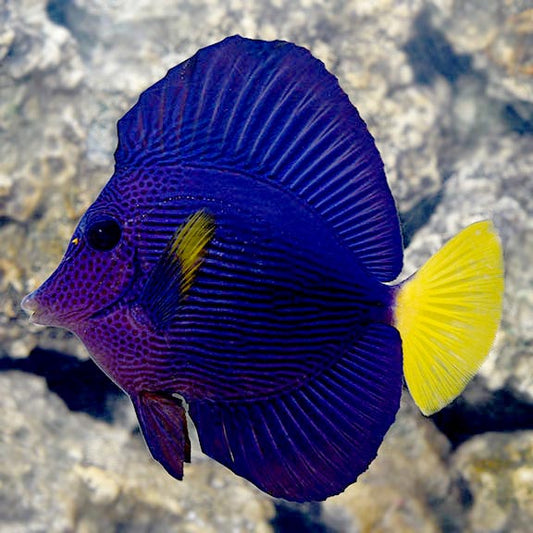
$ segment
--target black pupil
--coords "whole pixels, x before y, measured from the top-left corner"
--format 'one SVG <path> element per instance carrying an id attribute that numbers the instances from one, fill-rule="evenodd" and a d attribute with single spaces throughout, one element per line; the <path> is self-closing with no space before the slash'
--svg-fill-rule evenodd
<path id="1" fill-rule="evenodd" d="M 86 233 L 88 244 L 94 249 L 100 251 L 108 251 L 114 248 L 119 242 L 121 235 L 121 230 L 120 226 L 116 220 L 109 218 L 94 222 L 88 229 Z"/>

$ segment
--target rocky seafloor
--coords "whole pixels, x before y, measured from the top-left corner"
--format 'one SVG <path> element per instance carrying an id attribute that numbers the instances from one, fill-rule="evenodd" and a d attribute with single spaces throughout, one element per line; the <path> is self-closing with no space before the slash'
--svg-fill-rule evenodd
<path id="1" fill-rule="evenodd" d="M 378 0 L 371 2 L 352 0 L 194 0 L 0 0 L 0 532 L 271 532 L 533 532 L 533 2 L 529 0 Z M 183 482 L 174 481 L 148 456 L 128 401 L 91 362 L 81 344 L 67 332 L 30 325 L 19 305 L 21 297 L 39 284 L 57 263 L 77 220 L 112 173 L 116 122 L 143 90 L 199 48 L 236 32 L 249 37 L 292 40 L 311 49 L 336 75 L 375 135 L 402 218 L 407 246 L 405 274 L 420 266 L 443 242 L 467 224 L 488 216 L 495 222 L 502 240 L 507 270 L 503 321 L 490 357 L 464 395 L 439 414 L 426 419 L 413 406 L 408 393 L 375 461 L 357 483 L 321 504 L 293 505 L 268 497 L 195 449 Z"/>

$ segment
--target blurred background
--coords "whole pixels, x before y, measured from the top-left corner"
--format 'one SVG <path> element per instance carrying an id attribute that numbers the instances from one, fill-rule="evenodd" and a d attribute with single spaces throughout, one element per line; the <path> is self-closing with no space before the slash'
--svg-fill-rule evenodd
<path id="1" fill-rule="evenodd" d="M 373 0 L 193 0 L 0 0 L 0 531 L 5 532 L 487 532 L 533 532 L 533 0 Z M 31 325 L 18 305 L 23 295 L 36 287 L 56 267 L 78 219 L 113 172 L 117 120 L 134 103 L 141 92 L 198 49 L 235 33 L 254 38 L 291 40 L 310 49 L 335 74 L 375 136 L 402 219 L 406 247 L 405 276 L 415 270 L 451 236 L 473 221 L 491 217 L 500 232 L 506 260 L 506 288 L 503 320 L 492 353 L 462 397 L 439 414 L 426 419 L 413 406 L 408 393 L 375 461 L 357 483 L 321 504 L 298 505 L 272 499 L 200 453 L 197 443 L 183 482 L 174 481 L 148 456 L 128 400 L 92 363 L 82 345 L 68 332 Z"/>

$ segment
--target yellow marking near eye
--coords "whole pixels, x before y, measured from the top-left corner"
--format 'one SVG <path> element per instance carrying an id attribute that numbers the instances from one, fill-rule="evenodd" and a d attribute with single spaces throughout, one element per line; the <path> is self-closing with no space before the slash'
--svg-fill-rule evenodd
<path id="1" fill-rule="evenodd" d="M 78 245 L 79 241 L 79 238 L 75 237 L 77 238 L 73 238 L 71 242 L 71 244 L 76 245 Z"/>
<path id="2" fill-rule="evenodd" d="M 176 231 L 175 236 L 170 249 L 170 254 L 180 262 L 181 271 L 180 292 L 183 298 L 192 285 L 196 273 L 204 258 L 206 247 L 213 237 L 215 229 L 215 225 L 214 218 L 204 210 L 200 210 L 195 213 Z"/>

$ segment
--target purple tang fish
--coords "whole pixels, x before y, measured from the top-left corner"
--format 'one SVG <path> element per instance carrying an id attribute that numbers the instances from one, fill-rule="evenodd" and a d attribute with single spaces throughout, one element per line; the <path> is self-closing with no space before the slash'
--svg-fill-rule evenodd
<path id="1" fill-rule="evenodd" d="M 119 121 L 115 173 L 79 222 L 58 269 L 22 302 L 35 323 L 68 328 L 80 338 L 102 370 L 131 397 L 149 452 L 174 478 L 182 479 L 184 462 L 190 461 L 188 418 L 195 424 L 203 452 L 271 495 L 295 501 L 321 500 L 345 490 L 369 466 L 398 410 L 404 378 L 417 405 L 427 415 L 439 410 L 460 394 L 489 352 L 500 319 L 503 287 L 502 255 L 498 237 L 489 221 L 474 223 L 451 240 L 411 278 L 393 285 L 402 268 L 403 252 L 398 215 L 374 140 L 335 77 L 305 49 L 285 41 L 266 42 L 232 37 L 201 50 L 143 93 L 132 109 Z"/>

